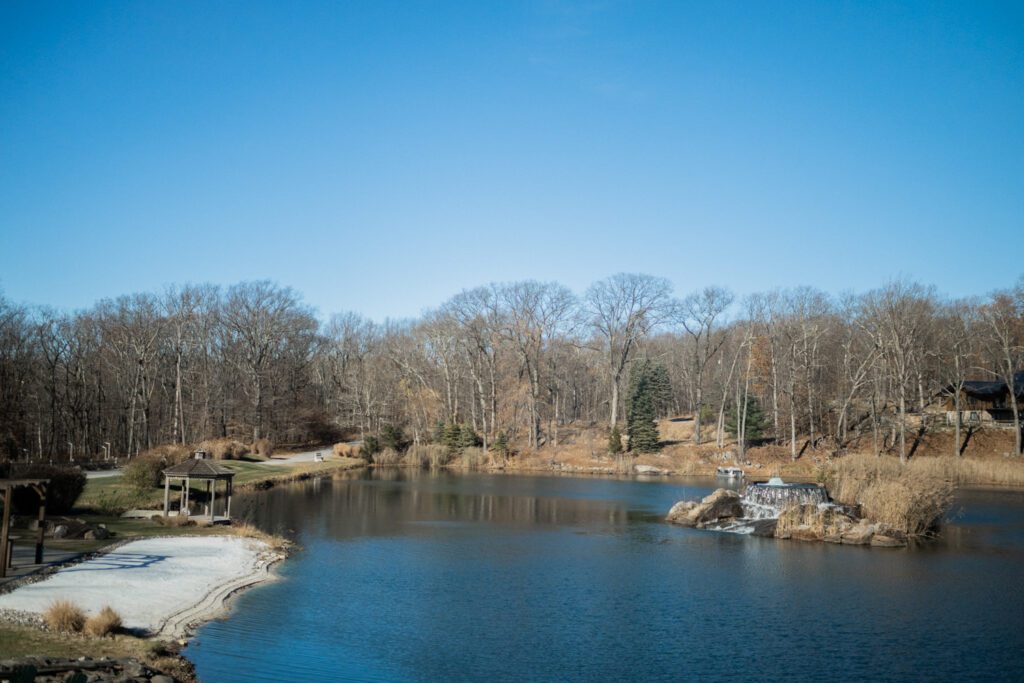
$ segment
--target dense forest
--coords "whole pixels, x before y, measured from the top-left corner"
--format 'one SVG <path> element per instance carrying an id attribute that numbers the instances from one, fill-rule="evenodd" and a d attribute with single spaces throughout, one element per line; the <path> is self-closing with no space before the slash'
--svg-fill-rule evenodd
<path id="1" fill-rule="evenodd" d="M 464 291 L 418 319 L 378 323 L 348 312 L 321 321 L 296 292 L 268 281 L 246 282 L 224 289 L 208 285 L 190 285 L 101 301 L 90 309 L 72 313 L 24 306 L 0 297 L 0 453 L 11 459 L 133 455 L 161 443 L 194 443 L 209 437 L 269 438 L 283 446 L 318 443 L 399 427 L 411 441 L 429 440 L 439 423 L 470 425 L 488 444 L 500 433 L 524 450 L 555 445 L 566 426 L 621 426 L 631 370 L 640 360 L 668 377 L 666 398 L 656 407 L 660 414 L 693 413 L 697 443 L 719 436 L 730 413 L 755 401 L 768 423 L 764 436 L 797 451 L 806 447 L 840 449 L 857 437 L 876 449 L 906 455 L 906 419 L 971 378 L 1009 381 L 1024 364 L 1024 279 L 983 299 L 950 300 L 921 284 L 897 280 L 864 294 L 833 297 L 809 287 L 736 297 L 724 288 L 709 287 L 677 298 L 667 279 L 620 273 L 598 282 L 578 296 L 558 283 L 529 281 L 490 285 Z M 1018 405 L 1012 400 L 1018 454 L 1021 450 Z"/>

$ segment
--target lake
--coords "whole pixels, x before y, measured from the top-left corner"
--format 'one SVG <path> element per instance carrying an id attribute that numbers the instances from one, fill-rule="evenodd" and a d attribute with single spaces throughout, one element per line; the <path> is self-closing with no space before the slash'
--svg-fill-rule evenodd
<path id="1" fill-rule="evenodd" d="M 794 680 L 1024 680 L 1024 492 L 960 491 L 942 540 L 906 549 L 867 548 L 759 538 L 676 527 L 661 520 L 674 501 L 706 495 L 717 486 L 709 479 L 645 480 L 383 470 L 275 488 L 240 500 L 250 519 L 265 529 L 293 536 L 303 549 L 279 567 L 280 579 L 241 594 L 227 618 L 204 625 L 185 652 L 203 681 L 551 681 L 787 679 Z"/>

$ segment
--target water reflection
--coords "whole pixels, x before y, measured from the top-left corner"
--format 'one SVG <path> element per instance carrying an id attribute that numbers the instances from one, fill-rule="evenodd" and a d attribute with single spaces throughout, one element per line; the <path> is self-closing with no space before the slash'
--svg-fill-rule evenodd
<path id="1" fill-rule="evenodd" d="M 683 529 L 660 521 L 676 500 L 703 496 L 718 485 L 714 480 L 647 481 L 530 476 L 429 473 L 392 470 L 277 488 L 241 500 L 253 522 L 271 530 L 289 530 L 304 549 L 281 568 L 283 580 L 243 593 L 229 619 L 207 625 L 187 652 L 207 681 L 354 680 L 715 680 L 781 677 L 805 681 L 825 675 L 853 680 L 956 679 L 1003 680 L 1023 678 L 1024 596 L 1019 589 L 1024 495 L 972 492 L 960 494 L 961 513 L 944 540 L 921 548 L 886 550 L 776 540 Z"/>

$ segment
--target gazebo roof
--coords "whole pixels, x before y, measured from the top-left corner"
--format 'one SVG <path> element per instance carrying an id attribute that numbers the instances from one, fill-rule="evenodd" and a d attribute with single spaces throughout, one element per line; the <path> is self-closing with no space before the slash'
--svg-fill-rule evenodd
<path id="1" fill-rule="evenodd" d="M 231 479 L 235 474 L 233 470 L 204 459 L 191 459 L 163 470 L 164 476 L 201 479 Z"/>

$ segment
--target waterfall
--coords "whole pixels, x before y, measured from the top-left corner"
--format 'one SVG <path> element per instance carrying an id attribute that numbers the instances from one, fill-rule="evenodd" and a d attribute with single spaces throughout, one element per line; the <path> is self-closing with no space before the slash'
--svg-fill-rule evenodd
<path id="1" fill-rule="evenodd" d="M 753 514 L 747 515 L 754 518 L 776 517 L 786 507 L 793 504 L 802 505 L 808 504 L 817 505 L 829 502 L 828 496 L 824 487 L 812 484 L 790 484 L 770 483 L 756 483 L 748 485 L 742 501 L 746 513 L 748 505 Z M 771 511 L 775 514 L 765 514 Z"/>
<path id="2" fill-rule="evenodd" d="M 771 481 L 751 484 L 747 486 L 741 500 L 743 511 L 743 517 L 707 527 L 726 532 L 764 536 L 773 536 L 776 522 L 782 510 L 791 505 L 831 505 L 826 489 L 821 486 L 813 484 L 787 484 L 774 477 Z"/>

